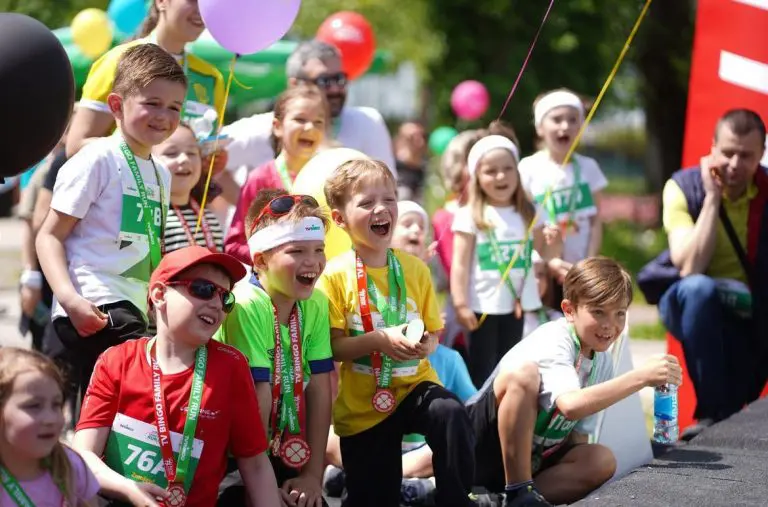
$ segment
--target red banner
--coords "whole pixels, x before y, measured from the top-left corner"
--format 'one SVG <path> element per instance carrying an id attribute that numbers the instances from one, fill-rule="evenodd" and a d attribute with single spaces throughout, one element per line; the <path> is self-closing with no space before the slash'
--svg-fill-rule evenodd
<path id="1" fill-rule="evenodd" d="M 686 167 L 698 164 L 701 157 L 709 153 L 715 124 L 722 114 L 731 108 L 747 108 L 758 112 L 764 120 L 768 122 L 768 0 L 698 0 L 688 102 L 682 166 Z"/>

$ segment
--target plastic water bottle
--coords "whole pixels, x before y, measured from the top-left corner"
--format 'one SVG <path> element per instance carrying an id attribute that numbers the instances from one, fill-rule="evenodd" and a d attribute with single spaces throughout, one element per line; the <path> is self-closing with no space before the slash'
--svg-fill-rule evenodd
<path id="1" fill-rule="evenodd" d="M 655 442 L 665 444 L 674 444 L 678 439 L 679 432 L 678 421 L 678 407 L 677 386 L 673 384 L 666 384 L 655 388 L 654 397 L 654 433 L 653 438 Z"/>

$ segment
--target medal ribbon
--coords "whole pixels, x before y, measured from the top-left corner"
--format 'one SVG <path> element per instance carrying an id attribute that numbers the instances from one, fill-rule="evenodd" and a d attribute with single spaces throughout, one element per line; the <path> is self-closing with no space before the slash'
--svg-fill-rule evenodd
<path id="1" fill-rule="evenodd" d="M 271 419 L 272 437 L 273 441 L 278 443 L 286 426 L 291 434 L 303 434 L 301 423 L 303 419 L 303 374 L 301 348 L 300 311 L 296 303 L 293 308 L 289 317 L 290 353 L 290 360 L 283 347 L 277 310 L 273 304 L 274 328 L 275 341 L 272 395 Z"/>
<path id="2" fill-rule="evenodd" d="M 510 276 L 504 276 L 508 266 L 506 260 L 502 258 L 501 253 L 495 233 L 492 229 L 485 231 L 495 258 L 498 270 L 507 284 L 516 303 L 519 299 L 518 292 L 515 288 Z M 531 256 L 527 254 L 520 290 L 521 293 L 531 266 Z M 519 249 L 527 249 L 529 241 L 527 233 L 526 236 L 519 245 Z M 518 257 L 522 255 L 522 250 L 518 255 Z"/>
<path id="3" fill-rule="evenodd" d="M 151 269 L 153 269 L 159 264 L 162 254 L 162 238 L 156 235 L 153 222 L 154 218 L 153 210 L 150 204 L 145 185 L 133 153 L 124 140 L 120 144 L 120 148 L 135 180 L 139 196 L 143 210 L 142 216 L 149 240 Z M 157 169 L 152 160 L 153 167 L 158 185 L 159 191 L 159 198 L 161 213 L 164 220 L 165 208 L 163 203 L 164 193 L 163 184 Z"/>
<path id="4" fill-rule="evenodd" d="M 383 297 L 376 287 L 374 282 L 368 278 L 365 266 L 360 257 L 356 254 L 356 271 L 361 318 L 365 332 L 373 332 L 374 328 L 370 311 L 369 297 L 375 301 L 376 306 L 388 328 L 407 322 L 406 288 L 401 266 L 391 249 L 387 251 L 389 298 Z M 386 389 L 391 385 L 393 363 L 392 358 L 380 352 L 375 352 L 370 355 L 377 388 Z"/>
<path id="5" fill-rule="evenodd" d="M 275 160 L 274 163 L 277 171 L 282 181 L 284 187 L 286 191 L 291 192 L 293 187 L 293 181 L 288 171 L 287 166 L 284 155 L 280 154 Z"/>
<path id="6" fill-rule="evenodd" d="M 181 210 L 175 205 L 172 206 L 181 224 L 185 231 L 190 246 L 197 245 L 196 240 L 188 224 L 185 219 Z M 212 251 L 217 251 L 211 230 L 208 225 L 204 215 L 201 225 L 203 232 L 206 245 L 207 248 Z M 189 205 L 197 217 L 200 213 L 200 208 L 198 204 L 195 200 L 190 198 Z"/>
<path id="7" fill-rule="evenodd" d="M 35 507 L 35 504 L 31 500 L 17 480 L 4 467 L 0 466 L 0 482 L 10 498 L 13 500 L 18 507 Z"/>
<path id="8" fill-rule="evenodd" d="M 150 340 L 147 345 L 147 352 L 150 357 L 152 372 L 153 393 L 155 413 L 155 421 L 163 462 L 168 483 L 184 483 L 190 465 L 192 449 L 201 405 L 203 388 L 207 364 L 208 352 L 206 346 L 201 346 L 196 350 L 192 384 L 188 404 L 188 408 L 178 452 L 178 463 L 174 458 L 167 418 L 168 413 L 162 383 L 162 373 L 156 358 L 154 347 L 154 340 Z"/>

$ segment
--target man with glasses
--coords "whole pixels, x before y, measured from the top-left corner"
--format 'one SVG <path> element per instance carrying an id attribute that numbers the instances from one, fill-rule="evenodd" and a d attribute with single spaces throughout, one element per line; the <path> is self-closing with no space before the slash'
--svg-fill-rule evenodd
<path id="1" fill-rule="evenodd" d="M 313 83 L 324 90 L 329 103 L 333 121 L 329 128 L 328 137 L 345 147 L 359 150 L 372 158 L 384 161 L 392 172 L 396 171 L 391 138 L 381 114 L 373 108 L 345 106 L 348 78 L 342 70 L 341 57 L 335 46 L 316 40 L 301 43 L 287 61 L 286 70 L 289 86 L 296 86 L 302 83 Z M 224 127 L 223 132 L 233 140 L 228 147 L 229 158 L 227 168 L 232 172 L 244 166 L 250 170 L 276 157 L 271 147 L 270 138 L 272 131 L 273 113 L 269 112 L 244 118 Z M 235 181 L 244 181 L 247 170 L 235 176 Z"/>

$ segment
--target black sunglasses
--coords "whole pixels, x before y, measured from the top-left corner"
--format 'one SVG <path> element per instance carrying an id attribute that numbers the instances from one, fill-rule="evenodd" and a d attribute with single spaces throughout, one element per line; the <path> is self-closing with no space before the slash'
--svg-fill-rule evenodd
<path id="1" fill-rule="evenodd" d="M 323 89 L 328 89 L 335 86 L 344 88 L 348 82 L 348 77 L 346 73 L 342 72 L 337 72 L 339 73 L 321 75 L 314 79 L 304 76 L 298 78 L 303 81 L 310 82 Z"/>
<path id="2" fill-rule="evenodd" d="M 228 289 L 224 288 L 213 282 L 205 279 L 200 278 L 191 280 L 179 280 L 165 283 L 170 286 L 176 286 L 181 285 L 187 287 L 188 292 L 194 297 L 201 300 L 209 301 L 219 293 L 221 300 L 224 313 L 230 313 L 235 304 L 235 295 Z"/>

